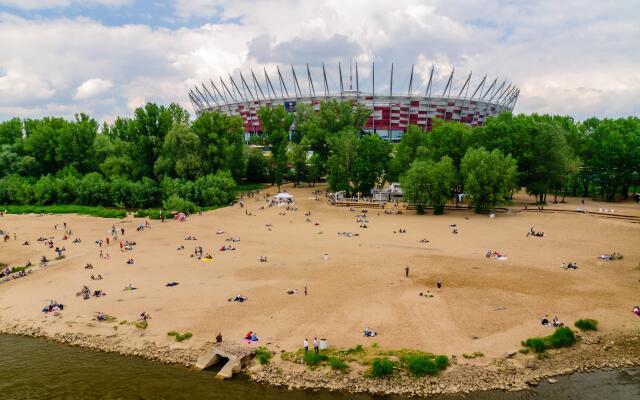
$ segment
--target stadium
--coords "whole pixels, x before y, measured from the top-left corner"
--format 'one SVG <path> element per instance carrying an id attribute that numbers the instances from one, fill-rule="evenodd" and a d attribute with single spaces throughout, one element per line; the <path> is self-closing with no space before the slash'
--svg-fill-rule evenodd
<path id="1" fill-rule="evenodd" d="M 188 94 L 197 115 L 207 111 L 215 111 L 242 117 L 246 137 L 263 132 L 257 113 L 260 108 L 282 105 L 290 112 L 295 112 L 297 104 L 308 104 L 319 110 L 320 102 L 328 100 L 348 101 L 365 107 L 372 112 L 362 130 L 375 134 L 392 141 L 398 141 L 409 125 L 413 124 L 430 131 L 434 119 L 459 122 L 474 126 L 481 126 L 487 117 L 506 111 L 512 111 L 517 101 L 520 91 L 515 85 L 499 78 L 488 79 L 486 74 L 482 79 L 472 81 L 472 72 L 457 81 L 454 70 L 444 75 L 434 75 L 435 69 L 433 65 L 426 77 L 418 77 L 413 66 L 403 82 L 394 86 L 394 65 L 384 72 L 384 79 L 375 77 L 381 73 L 374 63 L 360 73 L 356 62 L 355 70 L 350 62 L 348 71 L 343 71 L 342 65 L 338 63 L 337 76 L 329 80 L 324 64 L 312 70 L 316 75 L 316 80 L 307 63 L 302 73 L 292 65 L 290 70 L 282 73 L 279 65 L 270 75 L 265 67 L 261 79 L 251 70 L 234 78 L 230 75 L 226 80 L 221 77 L 216 81 L 212 79 L 192 88 Z"/>

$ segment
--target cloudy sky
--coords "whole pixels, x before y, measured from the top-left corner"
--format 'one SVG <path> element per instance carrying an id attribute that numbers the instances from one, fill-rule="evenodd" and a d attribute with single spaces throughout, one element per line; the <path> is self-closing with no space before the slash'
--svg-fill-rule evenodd
<path id="1" fill-rule="evenodd" d="M 429 69 L 435 64 L 436 76 L 444 80 L 454 67 L 455 88 L 461 86 L 470 70 L 475 84 L 486 74 L 507 79 L 522 88 L 516 112 L 561 113 L 583 119 L 590 116 L 609 117 L 640 115 L 640 3 L 636 0 L 623 1 L 441 0 L 325 0 L 321 1 L 265 0 L 0 0 L 0 121 L 11 117 L 70 116 L 85 111 L 100 120 L 112 121 L 118 115 L 130 115 L 133 109 L 149 101 L 163 103 L 178 102 L 192 110 L 186 92 L 197 82 L 253 69 L 260 78 L 264 67 L 272 74 L 276 64 L 283 66 L 283 74 L 289 74 L 292 62 L 301 73 L 307 61 L 316 80 L 320 80 L 320 62 L 324 60 L 330 82 L 338 82 L 337 64 L 341 61 L 346 81 L 349 61 L 358 62 L 361 86 L 371 90 L 371 63 L 376 62 L 376 91 L 386 90 L 392 60 L 395 68 L 394 91 L 407 91 L 411 65 L 415 63 L 414 91 L 424 90 Z"/>

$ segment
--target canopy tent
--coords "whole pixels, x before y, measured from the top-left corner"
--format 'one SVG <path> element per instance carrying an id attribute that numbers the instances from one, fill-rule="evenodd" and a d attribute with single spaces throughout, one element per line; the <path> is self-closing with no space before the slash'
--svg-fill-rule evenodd
<path id="1" fill-rule="evenodd" d="M 278 195 L 273 196 L 273 198 L 278 199 L 292 199 L 294 198 L 291 194 L 284 192 L 280 193 L 276 194 Z"/>

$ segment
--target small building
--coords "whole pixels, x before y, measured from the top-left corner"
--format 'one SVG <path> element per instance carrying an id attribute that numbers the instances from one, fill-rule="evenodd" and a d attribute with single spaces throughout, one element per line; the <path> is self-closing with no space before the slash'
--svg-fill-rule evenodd
<path id="1" fill-rule="evenodd" d="M 380 189 L 374 189 L 371 192 L 373 201 L 387 201 L 385 202 L 402 201 L 403 199 L 403 192 L 401 187 L 399 183 L 395 182 L 390 184 L 388 187 Z"/>

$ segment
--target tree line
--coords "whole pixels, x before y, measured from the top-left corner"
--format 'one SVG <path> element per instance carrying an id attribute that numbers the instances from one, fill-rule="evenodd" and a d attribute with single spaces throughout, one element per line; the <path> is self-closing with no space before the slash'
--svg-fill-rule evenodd
<path id="1" fill-rule="evenodd" d="M 310 184 L 326 179 L 331 190 L 368 196 L 373 188 L 382 186 L 386 181 L 400 181 L 407 197 L 421 211 L 430 206 L 441 213 L 444 204 L 458 194 L 465 194 L 479 212 L 509 200 L 515 191 L 523 187 L 542 204 L 551 193 L 556 201 L 559 196 L 591 196 L 613 201 L 637 191 L 640 167 L 640 119 L 633 117 L 614 119 L 589 119 L 578 123 L 567 116 L 502 114 L 487 119 L 485 126 L 472 128 L 456 122 L 434 121 L 432 132 L 426 132 L 417 126 L 410 126 L 398 144 L 392 144 L 375 134 L 363 132 L 362 127 L 371 113 L 364 106 L 332 100 L 321 103 L 319 111 L 308 105 L 298 104 L 295 114 L 281 106 L 260 109 L 259 117 L 264 133 L 250 137 L 251 146 L 245 145 L 242 118 L 213 112 L 202 113 L 191 122 L 188 112 L 178 105 L 161 106 L 151 103 L 137 109 L 132 116 L 101 125 L 84 113 L 69 121 L 61 118 L 11 119 L 0 123 L 0 204 L 74 204 L 136 208 L 164 206 L 171 209 L 227 204 L 235 198 L 236 184 L 250 182 Z"/>

